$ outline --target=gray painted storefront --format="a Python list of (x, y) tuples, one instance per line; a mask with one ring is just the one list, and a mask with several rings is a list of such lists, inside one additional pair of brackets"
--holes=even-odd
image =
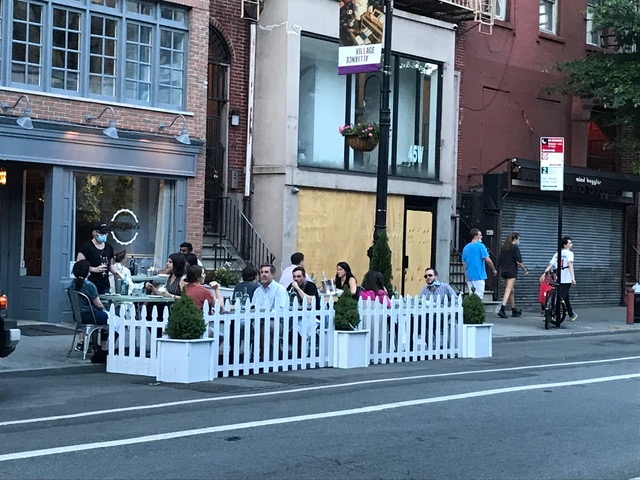
[[(68, 302), (64, 289), (70, 284), (69, 265), (75, 258), (74, 245), (75, 221), (74, 172), (94, 172), (108, 174), (127, 172), (132, 174), (174, 180), (176, 185), (175, 237), (186, 238), (187, 202), (187, 180), (196, 175), (197, 159), (203, 142), (192, 141), (192, 145), (182, 145), (169, 138), (159, 136), (120, 132), (120, 140), (103, 136), (101, 129), (34, 121), (34, 130), (25, 130), (15, 125), (12, 118), (1, 118), (0, 123), (0, 165), (7, 170), (8, 183), (0, 188), (0, 217), (2, 221), (0, 232), (0, 288), (9, 295), (9, 317), (52, 322), (70, 321)], [(33, 167), (45, 171), (44, 212), (44, 223), (42, 239), (42, 273), (40, 277), (20, 275), (22, 215), (22, 172)]]
[[(618, 305), (621, 300), (621, 286), (623, 258), (623, 230), (624, 206), (616, 204), (597, 204), (568, 200), (563, 206), (563, 234), (572, 237), (574, 244), (574, 269), (577, 283), (570, 291), (572, 305)], [(539, 288), (539, 278), (557, 249), (557, 220), (558, 208), (557, 195), (551, 194), (547, 197), (522, 195), (511, 193), (505, 199), (502, 212), (502, 238), (512, 231), (521, 233), (520, 247), (524, 263), (530, 272), (528, 278), (520, 273), (516, 286), (516, 303), (523, 306), (537, 306), (537, 296)]]

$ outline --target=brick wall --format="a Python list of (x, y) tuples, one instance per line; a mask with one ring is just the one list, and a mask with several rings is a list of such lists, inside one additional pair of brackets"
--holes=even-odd
[(236, 191), (241, 192), (244, 188), (247, 137), (249, 60), (250, 52), (250, 31), (249, 22), (241, 17), (241, 2), (237, 0), (212, 0), (210, 6), (210, 25), (220, 33), (228, 45), (231, 57), (229, 76), (229, 112), (234, 109), (240, 113), (240, 124), (236, 126), (229, 126), (229, 133), (227, 151), (229, 169), (237, 169), (241, 171), (239, 187)]

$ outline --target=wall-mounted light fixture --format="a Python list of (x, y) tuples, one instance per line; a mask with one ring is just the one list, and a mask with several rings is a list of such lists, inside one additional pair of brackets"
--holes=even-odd
[(191, 144), (186, 125), (186, 118), (181, 114), (177, 114), (169, 125), (165, 125), (164, 123), (159, 123), (158, 128), (161, 132), (166, 128), (170, 128), (179, 118), (182, 119), (183, 123), (182, 129), (180, 134), (175, 137), (178, 142), (188, 145)]
[(0, 168), (0, 185), (6, 185), (7, 183), (7, 173), (6, 168)]
[(235, 110), (231, 110), (230, 115), (230, 124), (233, 126), (238, 126), (240, 123), (240, 115), (239, 111)]
[(16, 108), (20, 101), (24, 98), (26, 103), (26, 105), (23, 111), (23, 116), (19, 117), (16, 122), (19, 126), (25, 129), (32, 129), (33, 127), (32, 122), (30, 116), (30, 103), (29, 99), (27, 95), (21, 95), (13, 106), (9, 106), (9, 102), (3, 101), (1, 107), (2, 111), (5, 112), (8, 110)]
[(299, 187), (295, 186), (293, 186), (291, 190), (291, 193), (295, 195), (298, 194), (300, 190)]
[(114, 110), (111, 106), (107, 106), (97, 117), (90, 115), (92, 114), (87, 114), (85, 117), (86, 122), (89, 123), (94, 120), (99, 120), (104, 114), (108, 109), (111, 113), (111, 117), (109, 122), (109, 126), (105, 129), (103, 131), (104, 134), (111, 138), (118, 139), (118, 133), (115, 125), (115, 114)]

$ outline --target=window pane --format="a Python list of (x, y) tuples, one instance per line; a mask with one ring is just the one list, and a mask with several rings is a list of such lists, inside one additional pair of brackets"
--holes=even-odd
[(494, 17), (497, 19), (501, 20), (505, 20), (506, 18), (506, 5), (508, 0), (495, 0), (495, 6)]
[(344, 142), (338, 131), (338, 127), (344, 124), (346, 103), (346, 77), (337, 75), (338, 44), (308, 37), (301, 37), (298, 142), (298, 164), (303, 165), (344, 169)]
[(76, 195), (75, 202), (75, 251), (91, 237), (91, 224), (99, 219), (107, 221), (111, 228), (108, 240), (116, 253), (126, 249), (127, 257), (135, 255), (140, 269), (145, 270), (150, 266), (161, 267), (166, 261), (167, 252), (175, 234), (175, 226), (171, 225), (169, 212), (175, 210), (175, 182), (132, 175), (104, 175), (97, 173), (76, 173), (75, 178)]
[(436, 174), (437, 116), (439, 97), (439, 68), (437, 64), (399, 57), (399, 78), (396, 137), (397, 147), (395, 154), (396, 170), (397, 175), (427, 178), (434, 178)]
[(102, 16), (96, 15), (92, 15), (91, 19), (90, 58), (89, 72), (90, 82), (90, 93), (111, 97), (116, 96), (115, 87), (116, 64), (115, 57), (117, 38), (117, 20)]
[(20, 0), (14, 0), (13, 36), (12, 41), (12, 81), (14, 82), (39, 86), (41, 82), (41, 52), (42, 48), (41, 35), (43, 26), (42, 17), (42, 6), (25, 2)]
[(551, 33), (555, 33), (555, 22), (556, 24), (555, 16), (556, 12), (555, 8), (556, 4), (555, 0), (540, 0), (539, 5), (539, 30), (546, 31)]
[(44, 206), (45, 171), (41, 170), (28, 170), (24, 172), (24, 200), (23, 217), (24, 233), (21, 242), (23, 246), (22, 257), (26, 271), (26, 276), (40, 276), (42, 269), (42, 248), (43, 244)]
[(163, 29), (161, 32), (159, 83), (159, 90), (163, 92), (164, 98), (169, 98), (169, 104), (179, 106), (183, 104), (183, 80), (185, 73), (185, 69), (183, 59), (186, 52), (185, 37), (184, 33), (167, 29)]
[(129, 22), (127, 26), (126, 63), (126, 79), (125, 98), (142, 101), (150, 102), (150, 81), (151, 61), (149, 53), (152, 47), (151, 40), (151, 28), (145, 25)]
[(80, 54), (79, 47), (80, 30), (73, 30), (72, 25), (80, 26), (80, 13), (54, 8), (54, 16), (52, 42), (52, 87), (73, 91), (77, 91), (78, 87), (77, 77), (79, 73), (78, 59)]

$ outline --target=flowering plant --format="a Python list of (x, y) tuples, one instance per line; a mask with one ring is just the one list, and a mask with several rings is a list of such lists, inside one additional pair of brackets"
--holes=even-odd
[(380, 136), (380, 126), (376, 123), (369, 123), (359, 122), (356, 124), (347, 124), (338, 128), (339, 133), (344, 137), (355, 136), (377, 142)]

